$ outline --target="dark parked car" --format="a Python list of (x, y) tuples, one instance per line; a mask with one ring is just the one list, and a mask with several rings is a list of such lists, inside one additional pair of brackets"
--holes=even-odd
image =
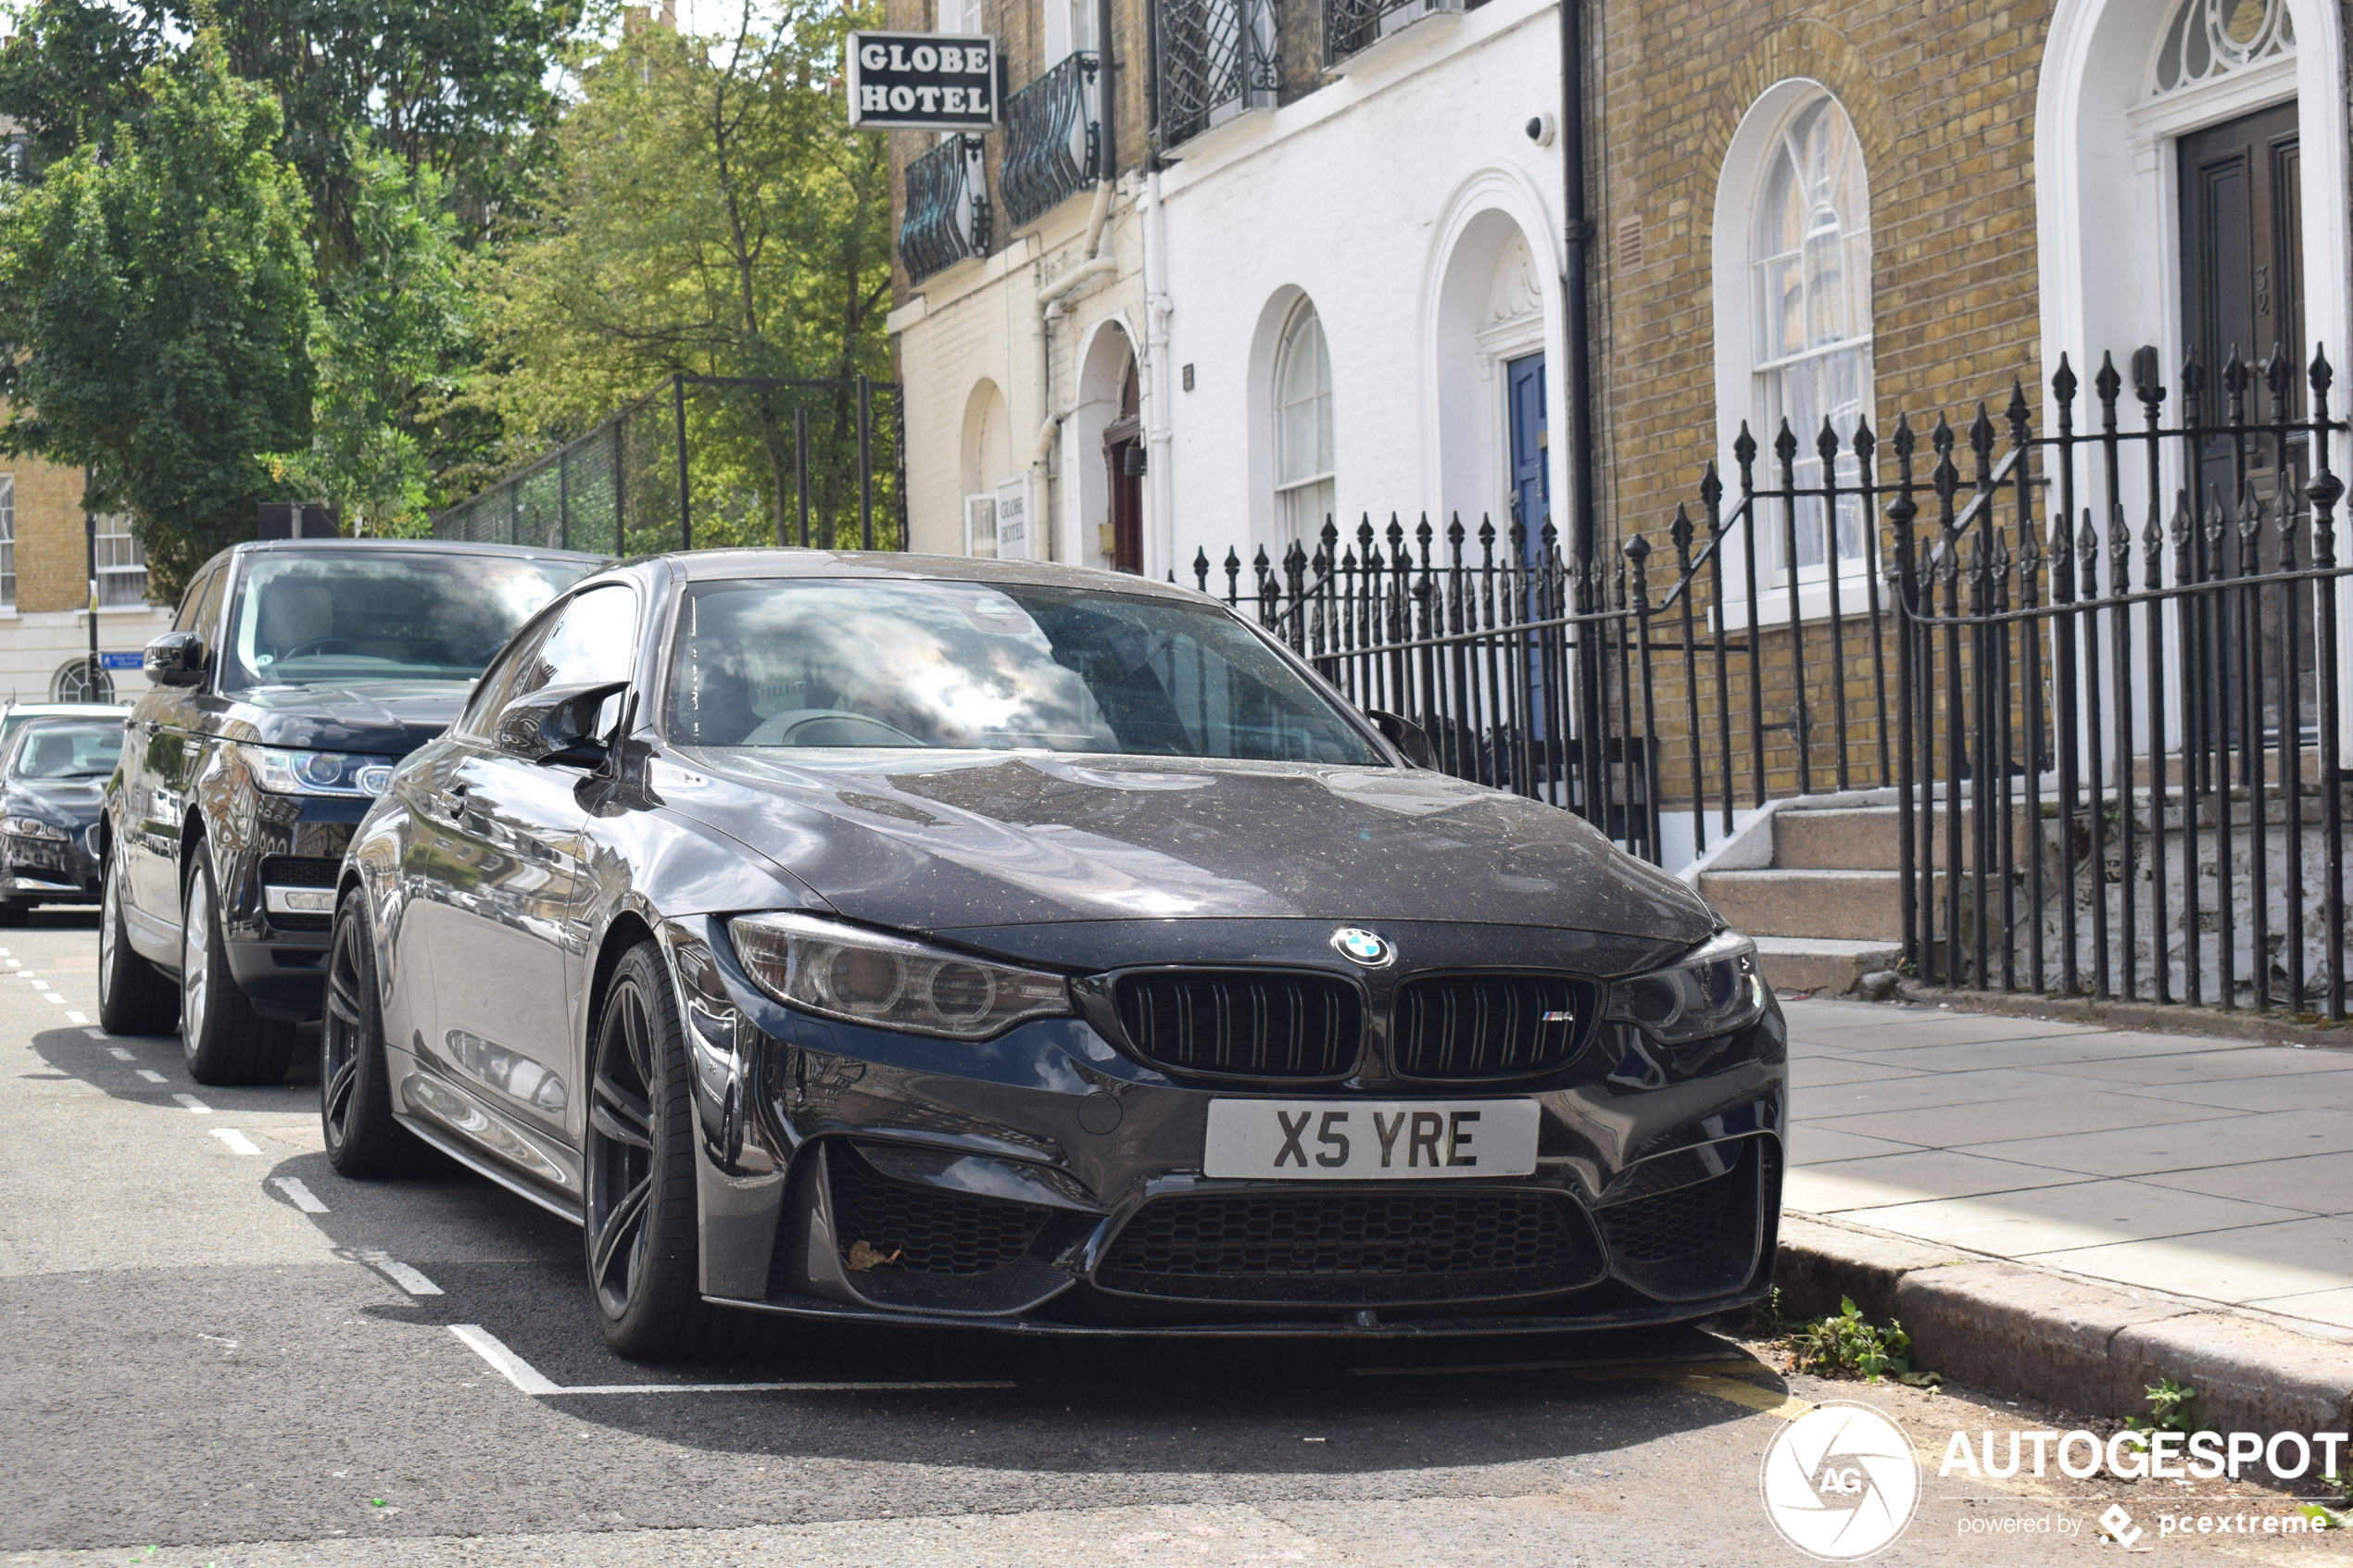
[(161, 1033), (179, 1016), (191, 1075), (207, 1084), (265, 1082), (283, 1074), (298, 1021), (318, 1017), (336, 874), (350, 834), (403, 756), (442, 730), (459, 711), (477, 673), (530, 616), (605, 558), (562, 551), (413, 541), (313, 540), (242, 544), (212, 558), (191, 581), (171, 630), (148, 644), (144, 663), (154, 686), (132, 709), (102, 824), (101, 1022), (114, 1033)]
[(0, 926), (23, 926), (36, 904), (94, 904), (99, 897), (99, 859), (95, 849), (106, 780), (114, 772), (122, 750), (124, 721), (119, 717), (28, 718), (0, 749)]
[(1785, 1028), (1752, 951), (1684, 884), (1622, 853), (1576, 815), (1419, 769), (1277, 643), (1202, 596), (1124, 576), (1010, 562), (761, 551), (648, 558), (589, 579), (539, 616), (488, 669), (460, 721), (402, 764), (352, 841), (336, 907), (321, 1082), (327, 1150), (347, 1175), (396, 1168), (419, 1138), (585, 1228), (587, 1272), (610, 1344), (629, 1356), (683, 1354), (707, 1342), (724, 1310), (1076, 1330), (1413, 1333), (1617, 1325), (1692, 1319), (1757, 1299), (1769, 1284), (1786, 1103)]

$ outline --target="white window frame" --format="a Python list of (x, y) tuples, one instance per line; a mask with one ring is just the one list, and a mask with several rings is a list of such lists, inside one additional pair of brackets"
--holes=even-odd
[(1096, 0), (1044, 0), (1043, 19), (1043, 69), (1050, 70), (1073, 53), (1088, 53), (1096, 50)]
[[(1277, 548), (1285, 552), (1294, 539), (1313, 552), (1327, 517), (1338, 521), (1336, 473), (1337, 437), (1334, 379), (1330, 366), (1329, 340), (1313, 299), (1302, 295), (1291, 307), (1277, 335), (1273, 357), (1270, 395), (1274, 528)], [(1292, 405), (1285, 403), (1285, 387), (1302, 331), (1312, 322), (1323, 358), (1323, 383), (1318, 396), (1324, 407), (1324, 418), (1334, 424), (1331, 461), (1318, 471), (1286, 479), (1287, 458), (1285, 414)], [(1332, 503), (1318, 516), (1306, 520), (1293, 516), (1303, 497), (1318, 490), (1329, 495)]]
[[(97, 604), (100, 610), (146, 609), (150, 571), (128, 517), (118, 514), (97, 517), (96, 550)], [(136, 593), (128, 599), (120, 596), (135, 577)], [(109, 560), (109, 554), (127, 554), (129, 560)], [(119, 541), (124, 548), (120, 552), (110, 551), (109, 546)]]
[[(1768, 404), (1764, 378), (1793, 364), (1856, 345), (1869, 349), (1872, 333), (1853, 334), (1837, 345), (1768, 359), (1762, 353), (1763, 322), (1755, 238), (1766, 185), (1790, 124), (1818, 100), (1828, 98), (1853, 123), (1844, 105), (1827, 85), (1809, 78), (1789, 78), (1766, 89), (1745, 113), (1729, 144), (1719, 175), (1711, 248), (1719, 472), (1725, 484), (1724, 512), (1728, 517), (1739, 505), (1739, 470), (1733, 448), (1745, 420), (1757, 448), (1753, 470), (1759, 490), (1779, 484), (1779, 461), (1771, 447), (1779, 427), (1760, 428)], [(1755, 588), (1759, 623), (1786, 625), (1792, 616), (1787, 573), (1779, 561), (1785, 522), (1777, 505), (1760, 503), (1753, 519), (1758, 577)], [(1865, 613), (1879, 541), (1879, 519), (1866, 518), (1863, 552), (1838, 559), (1836, 577), (1842, 616)], [(1736, 528), (1726, 534), (1723, 581), (1734, 621), (1746, 619), (1748, 544)], [(1799, 569), (1796, 612), (1801, 622), (1826, 620), (1831, 609), (1831, 572), (1826, 563)], [(1873, 385), (1861, 397), (1875, 435), (1884, 439)], [(1796, 431), (1802, 459), (1812, 456), (1816, 431)], [(1866, 169), (1865, 203), (1872, 201)]]

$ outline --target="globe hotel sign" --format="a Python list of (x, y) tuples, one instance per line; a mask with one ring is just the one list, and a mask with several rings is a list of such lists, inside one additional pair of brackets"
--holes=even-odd
[(993, 37), (892, 32), (861, 31), (849, 35), (847, 78), (852, 127), (865, 129), (910, 129), (930, 131), (985, 131), (998, 123), (999, 71)]

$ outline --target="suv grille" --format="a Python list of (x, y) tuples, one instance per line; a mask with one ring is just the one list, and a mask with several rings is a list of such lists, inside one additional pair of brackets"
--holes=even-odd
[(1477, 1078), (1528, 1073), (1559, 1066), (1575, 1052), (1595, 1004), (1592, 986), (1556, 976), (1439, 976), (1409, 981), (1399, 989), (1392, 1052), (1398, 1073), (1419, 1078)]
[(269, 856), (259, 862), (259, 881), (266, 885), (332, 890), (337, 884), (341, 862), (333, 859), (290, 856)]
[(1121, 1022), (1133, 1049), (1154, 1063), (1188, 1073), (1276, 1078), (1327, 1078), (1345, 1074), (1358, 1060), (1363, 1013), (1356, 990), (1345, 982), (1322, 975), (1247, 971), (1169, 972), (1131, 975), (1119, 980), (1115, 995)]
[(1026, 1255), (1051, 1215), (1044, 1207), (963, 1195), (937, 1188), (891, 1180), (843, 1147), (829, 1149), (827, 1163), (837, 1240), (846, 1249), (860, 1240), (884, 1255), (897, 1255), (889, 1266), (896, 1271), (939, 1275), (971, 1275), (1000, 1269)]
[(1171, 1197), (1148, 1203), (1120, 1230), (1097, 1277), (1104, 1288), (1146, 1295), (1215, 1299), (1440, 1299), (1504, 1292), (1566, 1288), (1594, 1272), (1592, 1261), (1559, 1195), (1537, 1190), (1444, 1193), (1257, 1193)]

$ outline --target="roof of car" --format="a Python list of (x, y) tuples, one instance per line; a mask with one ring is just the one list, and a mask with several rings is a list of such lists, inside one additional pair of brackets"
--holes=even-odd
[(680, 552), (659, 558), (674, 564), (687, 580), (807, 578), (954, 581), (1061, 587), (1200, 600), (1198, 591), (1133, 574), (1055, 563), (910, 554), (889, 551), (834, 551), (791, 548), (747, 548)]
[(599, 553), (547, 546), (451, 540), (373, 537), (370, 538), (318, 538), (245, 541), (231, 547), (234, 554), (332, 553), (353, 549), (376, 549), (441, 554), (560, 559), (594, 563), (609, 561), (611, 558)]
[(0, 708), (0, 713), (22, 715), (29, 718), (70, 718), (95, 715), (125, 715), (131, 711), (129, 704), (71, 704), (11, 702)]

